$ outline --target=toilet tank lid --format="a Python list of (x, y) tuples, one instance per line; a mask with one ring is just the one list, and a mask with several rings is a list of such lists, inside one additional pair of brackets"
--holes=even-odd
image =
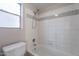
[(17, 48), (27, 45), (23, 42), (18, 42), (20, 43), (16, 43), (6, 46), (5, 46), (2, 48), (4, 52), (6, 52)]

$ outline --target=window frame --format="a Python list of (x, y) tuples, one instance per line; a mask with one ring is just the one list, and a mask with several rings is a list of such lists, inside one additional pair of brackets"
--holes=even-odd
[(0, 10), (2, 12), (6, 13), (17, 16), (19, 17), (19, 27), (0, 27), (0, 28), (4, 28), (15, 29), (21, 29), (21, 4), (20, 3), (16, 3), (19, 5), (20, 9), (20, 15), (14, 13), (1, 9)]

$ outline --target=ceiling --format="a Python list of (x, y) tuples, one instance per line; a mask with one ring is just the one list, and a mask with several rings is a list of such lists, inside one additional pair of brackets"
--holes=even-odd
[(64, 7), (65, 6), (73, 4), (71, 3), (26, 3), (26, 7), (29, 8), (34, 11), (34, 10), (39, 9), (40, 14), (41, 13), (47, 11), (51, 9), (54, 10), (58, 8)]

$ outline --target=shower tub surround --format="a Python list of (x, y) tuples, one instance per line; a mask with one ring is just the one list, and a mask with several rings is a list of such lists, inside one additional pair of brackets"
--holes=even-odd
[[(27, 45), (28, 43), (27, 51), (31, 53), (32, 55), (39, 56), (79, 56), (79, 45), (78, 47), (79, 43), (79, 39), (78, 41), (79, 37), (79, 4), (73, 4), (68, 6), (67, 6), (60, 8), (59, 8), (55, 10), (48, 10), (47, 12), (41, 13), (40, 14), (39, 16), (38, 14), (39, 17), (40, 18), (35, 21), (37, 21), (37, 25), (36, 28), (33, 29), (32, 26), (32, 21), (30, 26), (29, 28), (31, 28), (31, 29), (30, 31), (29, 29), (29, 33), (31, 34), (25, 36), (30, 36), (27, 41), (28, 42)], [(33, 38), (37, 39), (36, 40), (36, 46), (32, 45), (34, 44), (32, 41)], [(35, 20), (33, 19), (32, 18), (30, 19), (29, 17), (28, 21)], [(26, 30), (28, 30), (27, 27)], [(30, 25), (30, 22), (29, 23)], [(27, 35), (27, 32), (26, 33)]]

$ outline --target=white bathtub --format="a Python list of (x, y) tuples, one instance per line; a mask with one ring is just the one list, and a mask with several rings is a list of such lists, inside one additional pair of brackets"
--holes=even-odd
[(48, 48), (41, 45), (42, 46), (38, 46), (35, 51), (33, 46), (32, 50), (28, 50), (32, 55), (37, 56), (73, 56), (71, 54), (63, 52), (64, 51), (59, 51), (58, 49), (54, 49), (50, 47)]

